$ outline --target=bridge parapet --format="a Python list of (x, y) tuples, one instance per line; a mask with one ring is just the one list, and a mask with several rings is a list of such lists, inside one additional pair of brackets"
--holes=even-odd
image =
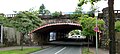
[(74, 20), (68, 19), (61, 19), (55, 18), (57, 19), (47, 19), (43, 20), (46, 21), (42, 24), (48, 24), (61, 23), (79, 23), (79, 22)]

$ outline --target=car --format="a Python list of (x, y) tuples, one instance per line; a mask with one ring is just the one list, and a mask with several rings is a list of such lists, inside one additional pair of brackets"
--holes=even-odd
[(77, 35), (72, 35), (71, 39), (72, 38), (81, 39), (85, 39), (86, 37), (87, 36)]

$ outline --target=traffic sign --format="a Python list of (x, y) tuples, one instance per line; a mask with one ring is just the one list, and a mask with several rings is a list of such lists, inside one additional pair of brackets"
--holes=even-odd
[(95, 32), (98, 32), (99, 30), (98, 26), (97, 28), (96, 26), (94, 29)]

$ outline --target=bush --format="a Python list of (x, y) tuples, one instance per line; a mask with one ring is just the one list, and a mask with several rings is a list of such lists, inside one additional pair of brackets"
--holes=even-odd
[(80, 18), (81, 16), (81, 14), (70, 14), (70, 19), (74, 19), (77, 20), (79, 16)]
[(115, 24), (115, 30), (116, 32), (120, 32), (120, 21), (116, 21)]
[(62, 16), (61, 12), (54, 11), (56, 12), (52, 13), (51, 17), (52, 15), (53, 19), (55, 17), (59, 17), (61, 14)]

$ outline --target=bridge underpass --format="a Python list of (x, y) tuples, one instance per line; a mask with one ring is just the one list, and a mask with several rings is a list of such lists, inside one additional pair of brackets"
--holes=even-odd
[[(49, 44), (47, 43), (54, 44), (59, 44), (57, 43), (61, 44), (59, 43), (63, 44), (65, 43), (68, 44), (66, 43), (70, 44), (72, 43), (75, 44), (79, 44), (81, 40), (77, 39), (69, 39), (67, 36), (70, 31), (78, 29), (78, 30), (82, 30), (82, 28), (80, 24), (72, 23), (55, 23), (53, 24), (49, 24), (42, 26), (38, 28), (33, 31), (32, 30), (32, 35), (33, 41), (37, 43), (38, 45), (45, 44)], [(50, 33), (52, 32), (56, 33), (55, 34), (54, 40), (52, 41), (50, 41)], [(88, 43), (83, 43), (86, 44)], [(71, 40), (71, 43), (70, 42)]]

